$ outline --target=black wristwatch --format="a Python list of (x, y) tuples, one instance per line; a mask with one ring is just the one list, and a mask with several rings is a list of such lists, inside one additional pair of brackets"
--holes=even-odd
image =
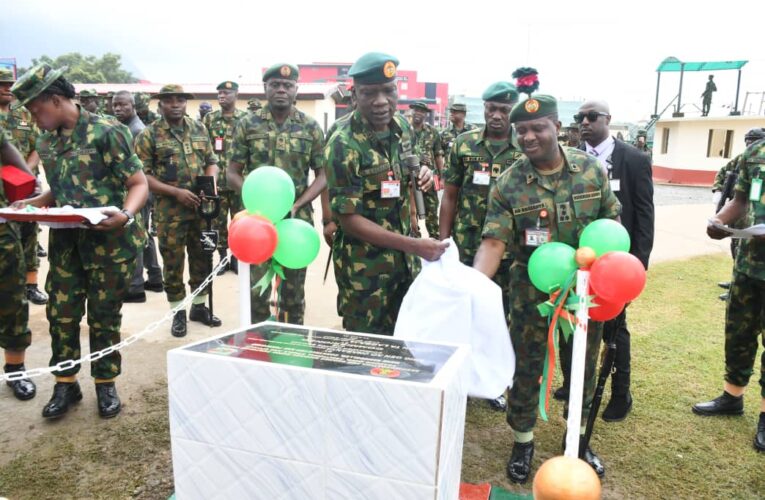
[(121, 213), (125, 215), (128, 219), (124, 225), (124, 227), (130, 226), (133, 223), (135, 219), (134, 215), (129, 212), (128, 210), (124, 209), (120, 211), (122, 212)]

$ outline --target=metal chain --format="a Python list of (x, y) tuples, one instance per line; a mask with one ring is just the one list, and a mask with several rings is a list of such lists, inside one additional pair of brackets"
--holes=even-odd
[(25, 378), (31, 378), (58, 371), (68, 370), (85, 362), (93, 362), (136, 342), (140, 338), (156, 330), (165, 323), (171, 320), (178, 311), (185, 310), (192, 300), (202, 292), (214, 279), (221, 268), (229, 263), (231, 257), (227, 254), (205, 279), (202, 284), (174, 308), (159, 319), (151, 323), (138, 333), (102, 350), (90, 353), (76, 360), (69, 360), (63, 361), (53, 366), (30, 369), (22, 372), (0, 373), (0, 381), (13, 381)]

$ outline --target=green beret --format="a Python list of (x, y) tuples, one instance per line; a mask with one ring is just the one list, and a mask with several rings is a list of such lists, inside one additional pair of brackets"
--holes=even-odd
[(492, 84), (486, 89), (482, 95), (482, 100), (487, 101), (513, 104), (518, 101), (519, 94), (515, 86), (508, 82), (501, 81)]
[(462, 103), (453, 103), (449, 108), (450, 111), (455, 112), (467, 112), (467, 108), (466, 104)]
[(374, 84), (387, 83), (395, 80), (397, 69), (399, 62), (395, 57), (382, 53), (376, 52), (370, 52), (360, 57), (351, 67), (348, 72), (348, 76), (352, 77), (355, 84)]
[(85, 98), (97, 98), (98, 96), (98, 92), (94, 89), (84, 89), (79, 92), (79, 96), (78, 96), (80, 99)]
[(533, 96), (515, 105), (509, 116), (510, 123), (533, 120), (558, 113), (556, 98), (548, 95), (533, 95)]
[(5, 83), (13, 83), (16, 81), (14, 77), (13, 70), (9, 68), (0, 68), (0, 82)]
[(194, 95), (189, 93), (185, 92), (182, 86), (178, 84), (168, 84), (161, 87), (159, 93), (153, 95), (152, 98), (156, 98), (160, 99), (164, 97), (174, 96), (178, 96), (182, 97), (186, 99), (194, 99)]
[(25, 105), (35, 98), (55, 81), (62, 76), (67, 67), (63, 67), (58, 69), (53, 69), (50, 65), (42, 63), (32, 68), (23, 75), (12, 87), (11, 91), (16, 97), (17, 101), (11, 104), (12, 110)]
[(411, 103), (409, 106), (410, 109), (418, 109), (429, 113), (430, 109), (426, 103), (422, 101), (416, 101), (418, 102)]
[(295, 65), (284, 63), (277, 63), (268, 68), (263, 75), (262, 81), (265, 82), (272, 78), (276, 78), (297, 81), (299, 76), (299, 70)]
[(238, 91), (239, 87), (238, 83), (231, 81), (224, 81), (219, 84), (216, 88), (216, 90), (231, 90)]

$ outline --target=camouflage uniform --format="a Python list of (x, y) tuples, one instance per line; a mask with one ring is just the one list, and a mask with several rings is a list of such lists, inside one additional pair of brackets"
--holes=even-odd
[[(143, 163), (145, 172), (163, 183), (194, 192), (196, 176), (203, 175), (206, 167), (217, 163), (218, 159), (214, 152), (206, 129), (200, 121), (185, 117), (180, 127), (174, 128), (163, 118), (147, 126), (135, 139), (136, 153)], [(185, 250), (188, 254), (189, 266), (189, 285), (193, 291), (200, 286), (209, 272), (209, 257), (201, 250), (200, 233), (206, 226), (197, 210), (184, 206), (173, 197), (155, 193), (154, 208), (159, 248), (163, 261), (163, 270), (165, 289), (169, 302), (182, 301), (186, 295), (183, 279), (185, 260)]]
[[(742, 239), (736, 258), (726, 313), (725, 332), (725, 381), (737, 386), (746, 386), (752, 374), (757, 350), (757, 337), (761, 336), (761, 342), (765, 347), (765, 338), (763, 318), (765, 318), (765, 241), (753, 239)], [(749, 199), (754, 179), (765, 179), (765, 139), (751, 145), (743, 154), (740, 162), (739, 175), (735, 190), (742, 193)], [(755, 201), (749, 201), (747, 225), (765, 223), (765, 189), (761, 189), (759, 199)], [(761, 357), (760, 376), (761, 396), (765, 399), (765, 351)]]
[[(0, 223), (0, 276), (4, 277), (0, 281), (0, 348), (20, 351), (26, 349), (31, 343), (31, 333), (28, 327), (28, 303), (24, 291), (25, 277), (22, 264), (23, 260), (22, 249), (18, 227), (14, 223)], [(3, 188), (0, 183), (0, 208), (8, 207), (8, 201)], [(5, 130), (0, 125), (0, 147), (4, 146), (7, 141)]]
[[(144, 247), (146, 234), (139, 220), (121, 230), (103, 232), (86, 229), (54, 229), (50, 231), (49, 256), (50, 268), (45, 288), (50, 297), (46, 311), (52, 339), (51, 365), (80, 357), (80, 321), (85, 311), (86, 300), (91, 352), (106, 348), (120, 342), (121, 308), (134, 270), (136, 255)], [(141, 169), (141, 163), (133, 151), (131, 134), (126, 127), (90, 113), (78, 106), (80, 114), (71, 136), (50, 132), (42, 134), (36, 146), (44, 166), (56, 206), (68, 205), (78, 208), (105, 206), (122, 207), (127, 195), (126, 180)], [(121, 357), (118, 351), (91, 363), (91, 376), (108, 380), (121, 372)], [(81, 366), (77, 365), (70, 369), (54, 373), (58, 376), (75, 375)]]
[[(379, 138), (357, 110), (350, 119), (339, 125), (329, 141), (325, 150), (328, 188), (333, 213), (343, 215), (358, 214), (390, 231), (406, 235), (411, 234), (410, 199), (410, 177), (402, 168), (401, 159), (413, 151), (413, 136), (410, 124), (398, 113), (390, 125), (389, 146)], [(393, 333), (400, 305), (417, 271), (414, 258), (400, 251), (374, 246), (345, 233), (341, 224), (336, 233), (333, 245), (335, 275), (338, 287), (337, 309), (346, 330), (389, 335)], [(393, 171), (392, 180), (401, 180), (400, 197), (381, 199), (381, 182), (390, 180), (388, 171)]]
[[(527, 158), (522, 158), (500, 176), (491, 191), (483, 235), (505, 242), (514, 258), (510, 271), (510, 304), (511, 309), (510, 334), (516, 353), (516, 368), (513, 387), (510, 391), (507, 418), (508, 422), (517, 433), (532, 431), (536, 420), (540, 383), (547, 346), (547, 319), (541, 316), (536, 307), (549, 298), (532, 285), (528, 276), (527, 262), (535, 247), (525, 246), (525, 229), (537, 227), (537, 223), (549, 227), (551, 239), (577, 247), (580, 233), (587, 224), (599, 218), (614, 218), (619, 215), (621, 207), (596, 159), (581, 151), (571, 148), (561, 148), (566, 162), (558, 174), (548, 176), (539, 174)], [(583, 422), (587, 418), (595, 387), (596, 364), (602, 335), (602, 323), (591, 322), (588, 330), (583, 408)], [(549, 214), (548, 218), (540, 219), (540, 212), (544, 209)]]
[[(5, 112), (0, 111), (0, 125), (5, 131), (5, 136), (19, 151), (26, 161), (30, 155), (35, 149), (35, 143), (40, 134), (39, 130), (34, 124), (30, 113), (27, 109), (22, 107)], [(26, 273), (37, 272), (39, 266), (39, 258), (37, 254), (39, 227), (37, 223), (18, 223), (20, 231)], [(39, 169), (37, 165), (33, 165), (32, 170), (35, 176), (39, 176)]]
[[(260, 166), (275, 166), (287, 172), (293, 180), (296, 190), (296, 199), (300, 197), (309, 185), (309, 169), (317, 170), (324, 167), (323, 149), (324, 145), (324, 137), (321, 129), (316, 121), (302, 112), (294, 108), (285, 122), (279, 126), (274, 120), (268, 104), (261, 109), (250, 113), (236, 124), (233, 142), (233, 151), (229, 161), (243, 165), (243, 177)], [(302, 324), (304, 319), (305, 304), (304, 289), (306, 270), (285, 269), (285, 279), (281, 286), (281, 301), (279, 316), (280, 321)], [(252, 293), (251, 310), (253, 322), (262, 321), (271, 317), (269, 302), (266, 297), (271, 295), (270, 286), (261, 297), (259, 290)], [(313, 225), (313, 209), (309, 202), (296, 211), (295, 217)], [(252, 284), (258, 282), (268, 269), (268, 263), (251, 267)]]
[[(443, 175), (436, 167), (436, 157), (444, 155), (439, 134), (435, 127), (425, 122), (421, 131), (417, 131), (413, 126), (413, 132), (415, 136), (415, 154), (419, 157), (421, 165), (425, 165), (432, 169), (435, 175)], [(439, 235), (438, 208), (438, 195), (435, 188), (423, 193), (426, 216), (426, 228), (430, 237), (438, 239)]]
[(465, 121), (463, 129), (457, 130), (452, 123), (449, 127), (441, 132), (441, 138), (442, 148), (446, 156), (445, 163), (448, 167), (449, 161), (449, 154), (456, 139), (460, 134), (480, 128)]
[(148, 126), (160, 118), (158, 114), (149, 109), (150, 99), (149, 94), (139, 92), (134, 94), (136, 113), (144, 124)]
[(218, 247), (221, 251), (225, 251), (228, 247), (228, 226), (229, 212), (233, 216), (241, 210), (240, 196), (227, 186), (226, 172), (228, 161), (233, 152), (233, 133), (235, 124), (248, 113), (235, 108), (233, 116), (224, 116), (221, 109), (206, 114), (203, 122), (208, 131), (210, 140), (213, 145), (213, 149), (218, 156), (218, 164), (219, 170), (217, 180), (218, 195), (221, 201), (220, 213), (218, 218), (215, 222), (215, 227), (219, 232), (220, 237)]
[[(498, 154), (494, 154), (488, 146), (484, 128), (469, 131), (460, 135), (453, 143), (444, 177), (444, 183), (456, 186), (459, 190), (456, 212), (451, 233), (458, 247), (461, 262), (471, 267), (481, 241), (481, 231), (484, 223), (490, 191), (500, 174), (507, 170), (522, 154), (509, 138), (506, 145)], [(506, 252), (493, 279), (503, 289), (503, 301), (506, 316), (509, 311), (509, 272), (512, 261), (510, 254)], [(474, 183), (474, 172), (491, 171), (490, 185), (482, 185)]]

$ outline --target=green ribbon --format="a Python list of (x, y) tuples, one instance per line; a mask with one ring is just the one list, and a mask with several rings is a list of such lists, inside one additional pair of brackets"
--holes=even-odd
[(262, 296), (268, 288), (277, 274), (283, 280), (285, 279), (283, 267), (273, 257), (269, 262), (269, 266), (264, 276), (251, 288), (256, 291), (260, 289), (259, 295)]

